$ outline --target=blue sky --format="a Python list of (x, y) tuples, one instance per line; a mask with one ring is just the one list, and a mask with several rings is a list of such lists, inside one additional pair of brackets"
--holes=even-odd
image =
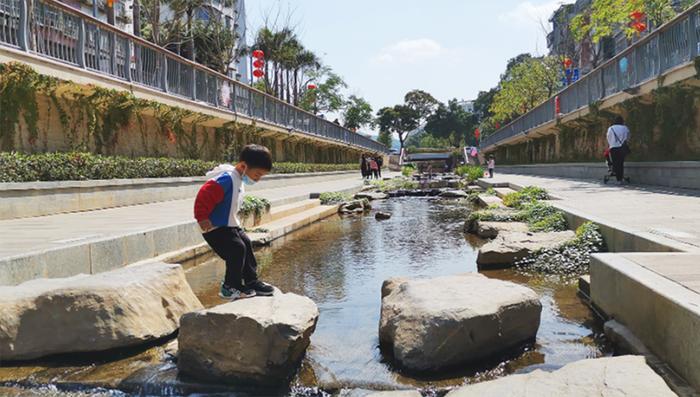
[(525, 51), (541, 55), (547, 52), (543, 24), (548, 28), (548, 17), (564, 0), (536, 0), (524, 1), (502, 0), (481, 1), (471, 0), (248, 0), (246, 4), (249, 32), (253, 33), (262, 23), (264, 16), (281, 8), (281, 20), (289, 15), (304, 44), (322, 57), (324, 61), (348, 82), (348, 94), (355, 94), (365, 97), (375, 109), (400, 103), (405, 93), (412, 89), (424, 89), (443, 102), (451, 98), (472, 99), (482, 90), (486, 90), (495, 85), (509, 58)]

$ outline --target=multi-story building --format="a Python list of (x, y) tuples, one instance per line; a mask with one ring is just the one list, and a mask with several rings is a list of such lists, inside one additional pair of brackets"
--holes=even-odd
[[(215, 19), (223, 23), (226, 28), (231, 30), (235, 33), (236, 41), (236, 47), (233, 52), (233, 60), (230, 64), (227, 73), (231, 77), (247, 83), (249, 71), (248, 58), (245, 54), (246, 38), (246, 21), (245, 0), (207, 0), (207, 2), (194, 12), (195, 19), (206, 22)], [(109, 23), (128, 33), (134, 33), (133, 16), (133, 0), (113, 0), (113, 10), (108, 9), (107, 0), (60, 0), (66, 4), (104, 22)], [(162, 4), (160, 18), (164, 22), (174, 18), (173, 12), (167, 4)], [(87, 40), (94, 40), (93, 36), (88, 35)]]

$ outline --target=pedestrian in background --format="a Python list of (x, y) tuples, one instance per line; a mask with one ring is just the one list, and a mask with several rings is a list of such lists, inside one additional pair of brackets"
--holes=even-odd
[(364, 153), (363, 155), (362, 153), (360, 161), (361, 174), (363, 179), (366, 179), (368, 176), (368, 164), (367, 157)]
[(382, 177), (381, 171), (383, 164), (383, 157), (381, 156), (376, 159), (376, 160), (378, 167), (378, 175), (381, 180)]
[(378, 179), (379, 177), (379, 169), (377, 161), (373, 158), (370, 158), (369, 161), (371, 173), (373, 175), (371, 175), (374, 179)]
[(626, 157), (631, 151), (628, 145), (628, 141), (630, 134), (629, 128), (625, 124), (624, 120), (622, 116), (617, 116), (607, 132), (607, 139), (609, 146), (613, 170), (616, 178), (619, 184), (623, 185), (625, 180), (624, 175), (624, 162)]
[(493, 178), (494, 174), (495, 166), (495, 159), (494, 155), (490, 155), (488, 159), (487, 166), (488, 170), (489, 178)]

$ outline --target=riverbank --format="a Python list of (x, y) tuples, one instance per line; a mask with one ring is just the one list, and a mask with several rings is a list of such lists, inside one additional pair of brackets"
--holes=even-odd
[[(535, 343), (479, 364), (429, 377), (411, 375), (397, 369), (385, 359), (378, 347), (377, 327), (381, 302), (380, 289), (384, 279), (399, 276), (435, 276), (477, 271), (476, 251), (483, 241), (463, 234), (462, 227), (470, 209), (462, 201), (433, 198), (407, 198), (373, 201), (374, 210), (393, 214), (389, 220), (377, 222), (372, 213), (356, 216), (333, 216), (281, 238), (258, 252), (262, 278), (285, 291), (308, 296), (318, 304), (321, 314), (306, 359), (290, 390), (279, 391), (274, 395), (325, 396), (340, 389), (359, 388), (382, 390), (420, 388), (428, 394), (463, 384), (499, 378), (508, 374), (536, 369), (553, 370), (573, 361), (607, 355), (609, 351), (601, 337), (602, 329), (592, 313), (576, 296), (576, 287), (522, 274), (513, 269), (483, 272), (488, 277), (510, 281), (530, 287), (536, 292), (543, 306), (541, 326)], [(100, 386), (132, 393), (144, 392), (154, 395), (181, 395), (187, 392), (232, 392), (236, 395), (249, 395), (244, 389), (184, 382), (178, 378), (168, 340), (157, 346), (101, 356), (99, 360), (83, 357), (79, 360), (65, 357), (13, 367), (0, 367), (0, 382), (17, 381), (21, 384), (55, 384), (58, 388), (93, 387)], [(221, 303), (216, 295), (223, 264), (213, 259), (208, 265), (192, 267), (192, 277), (197, 279), (195, 291), (205, 307)]]

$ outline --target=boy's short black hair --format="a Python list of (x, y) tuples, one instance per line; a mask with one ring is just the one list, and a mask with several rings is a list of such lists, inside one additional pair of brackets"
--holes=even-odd
[(264, 146), (255, 144), (245, 145), (239, 156), (239, 161), (244, 162), (251, 168), (257, 168), (269, 171), (272, 169), (272, 157), (269, 149)]
[(614, 121), (614, 125), (624, 125), (625, 122), (623, 117), (618, 115), (618, 116), (615, 117)]

